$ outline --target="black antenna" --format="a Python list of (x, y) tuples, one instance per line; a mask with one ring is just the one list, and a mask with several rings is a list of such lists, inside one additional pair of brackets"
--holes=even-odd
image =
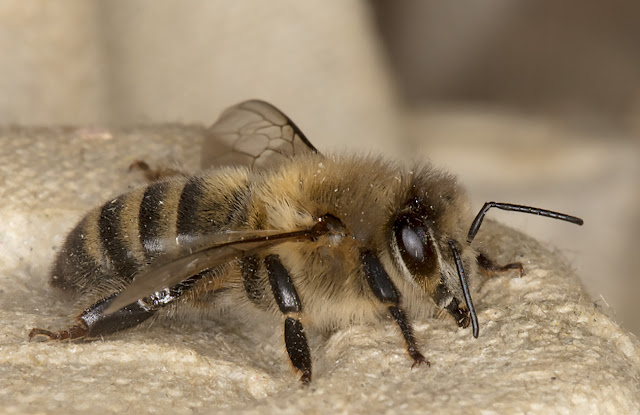
[(466, 276), (465, 276), (463, 267), (459, 252), (455, 245), (455, 241), (449, 239), (448, 243), (452, 251), (454, 258), (463, 293), (467, 308), (468, 308), (471, 320), (474, 338), (478, 338), (479, 332), (479, 325), (476, 313), (473, 304), (470, 293)]
[[(527, 206), (504, 203), (490, 202), (486, 202), (473, 221), (468, 233), (467, 242), (471, 243), (475, 237), (489, 208), (496, 208), (508, 211), (513, 211), (527, 213), (565, 221), (579, 225), (583, 225), (583, 220), (577, 217), (553, 211)], [(449, 240), (448, 243), (452, 251), (466, 304), (469, 311), (473, 329), (473, 335), (476, 339), (479, 334), (479, 326), (476, 313), (474, 308), (459, 252), (453, 240)]]
[(541, 209), (533, 207), (519, 205), (504, 203), (490, 202), (486, 202), (475, 218), (469, 230), (466, 242), (471, 243), (475, 237), (481, 225), (485, 215), (490, 208), (496, 208), (508, 211), (514, 211), (532, 214), (570, 222), (579, 225), (583, 225), (583, 220), (579, 218), (565, 214), (548, 210)]

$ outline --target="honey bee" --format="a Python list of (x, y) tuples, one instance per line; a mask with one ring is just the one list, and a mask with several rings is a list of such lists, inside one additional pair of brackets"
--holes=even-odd
[(54, 263), (50, 279), (51, 285), (67, 293), (99, 298), (77, 317), (73, 326), (57, 331), (33, 328), (28, 338), (42, 340), (93, 340), (137, 326), (168, 306), (186, 304), (205, 310), (254, 307), (281, 321), (286, 349), (291, 363), (305, 385), (312, 379), (312, 362), (304, 327), (328, 330), (391, 316), (397, 324), (413, 364), (430, 364), (418, 347), (407, 311), (438, 310), (451, 315), (460, 328), (472, 325), (474, 338), (479, 336), (479, 325), (466, 276), (523, 269), (520, 262), (499, 266), (472, 243), (489, 208), (535, 214), (582, 225), (582, 219), (557, 212), (506, 203), (487, 202), (473, 220), (468, 199), (455, 177), (425, 163), (417, 163), (408, 168), (381, 158), (352, 155), (322, 155), (288, 117), (269, 103), (252, 99), (227, 109), (210, 129), (212, 141), (228, 142), (230, 151), (216, 155), (221, 164), (231, 164), (188, 177), (178, 175), (125, 193), (90, 211), (69, 234)]

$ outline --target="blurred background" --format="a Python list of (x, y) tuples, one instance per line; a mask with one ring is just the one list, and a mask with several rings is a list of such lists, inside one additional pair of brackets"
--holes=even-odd
[(491, 217), (523, 230), (559, 250), (576, 269), (595, 304), (635, 333), (640, 333), (640, 305), (635, 296), (640, 289), (638, 244), (640, 217), (640, 3), (630, 0), (532, 1), (453, 2), (428, 0), (376, 1), (339, 0), (303, 2), (293, 0), (245, 1), (62, 0), (53, 3), (34, 0), (0, 0), (0, 124), (113, 126), (171, 122), (211, 124), (222, 109), (246, 98), (261, 98), (276, 104), (294, 120), (321, 151), (359, 150), (407, 160), (427, 158), (457, 174), (469, 190), (476, 209), (489, 200), (528, 204), (578, 215), (585, 219), (585, 227), (505, 212), (491, 212)]

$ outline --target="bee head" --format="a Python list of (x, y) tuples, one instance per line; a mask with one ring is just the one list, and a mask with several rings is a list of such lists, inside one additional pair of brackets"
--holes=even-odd
[[(435, 303), (454, 317), (459, 326), (465, 328), (471, 323), (473, 327), (473, 335), (477, 338), (480, 331), (467, 280), (467, 272), (473, 273), (477, 268), (478, 257), (471, 244), (481, 225), (488, 210), (492, 208), (531, 214), (561, 220), (579, 225), (583, 225), (583, 219), (558, 212), (527, 206), (504, 203), (487, 202), (477, 214), (464, 238), (459, 229), (444, 217), (455, 217), (460, 223), (460, 205), (456, 205), (456, 198), (444, 196), (437, 201), (431, 200), (427, 203), (417, 196), (408, 203), (406, 208), (394, 218), (392, 242), (395, 252), (396, 263), (404, 270), (409, 279), (423, 287), (425, 292), (430, 293)], [(447, 209), (451, 211), (449, 215), (445, 213)]]
[[(413, 198), (407, 205), (406, 209), (399, 213), (393, 220), (392, 244), (396, 263), (411, 282), (416, 283), (425, 292), (430, 294), (435, 304), (453, 316), (459, 326), (465, 328), (475, 320), (475, 314), (469, 291), (464, 268), (475, 270), (474, 253), (471, 249), (462, 249), (461, 245), (453, 239), (451, 233), (442, 228), (442, 217), (434, 212), (433, 205), (427, 205), (419, 198)], [(474, 323), (474, 335), (477, 336), (477, 324)]]

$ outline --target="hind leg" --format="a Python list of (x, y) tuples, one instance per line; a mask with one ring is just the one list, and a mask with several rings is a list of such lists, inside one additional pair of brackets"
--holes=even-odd
[(43, 341), (52, 340), (91, 340), (104, 337), (138, 325), (151, 317), (159, 310), (175, 301), (190, 289), (207, 274), (206, 270), (172, 287), (155, 293), (128, 305), (112, 313), (105, 314), (105, 311), (117, 296), (117, 292), (99, 300), (84, 310), (76, 319), (76, 324), (65, 329), (55, 332), (44, 329), (34, 328), (29, 334), (29, 340)]
[(116, 333), (122, 330), (136, 326), (151, 317), (158, 309), (146, 308), (140, 300), (111, 314), (104, 314), (104, 310), (109, 306), (117, 294), (113, 294), (109, 296), (101, 299), (83, 311), (76, 319), (76, 324), (68, 328), (55, 332), (43, 329), (33, 328), (29, 334), (29, 340), (43, 341), (50, 340), (90, 340), (100, 338), (104, 336)]

